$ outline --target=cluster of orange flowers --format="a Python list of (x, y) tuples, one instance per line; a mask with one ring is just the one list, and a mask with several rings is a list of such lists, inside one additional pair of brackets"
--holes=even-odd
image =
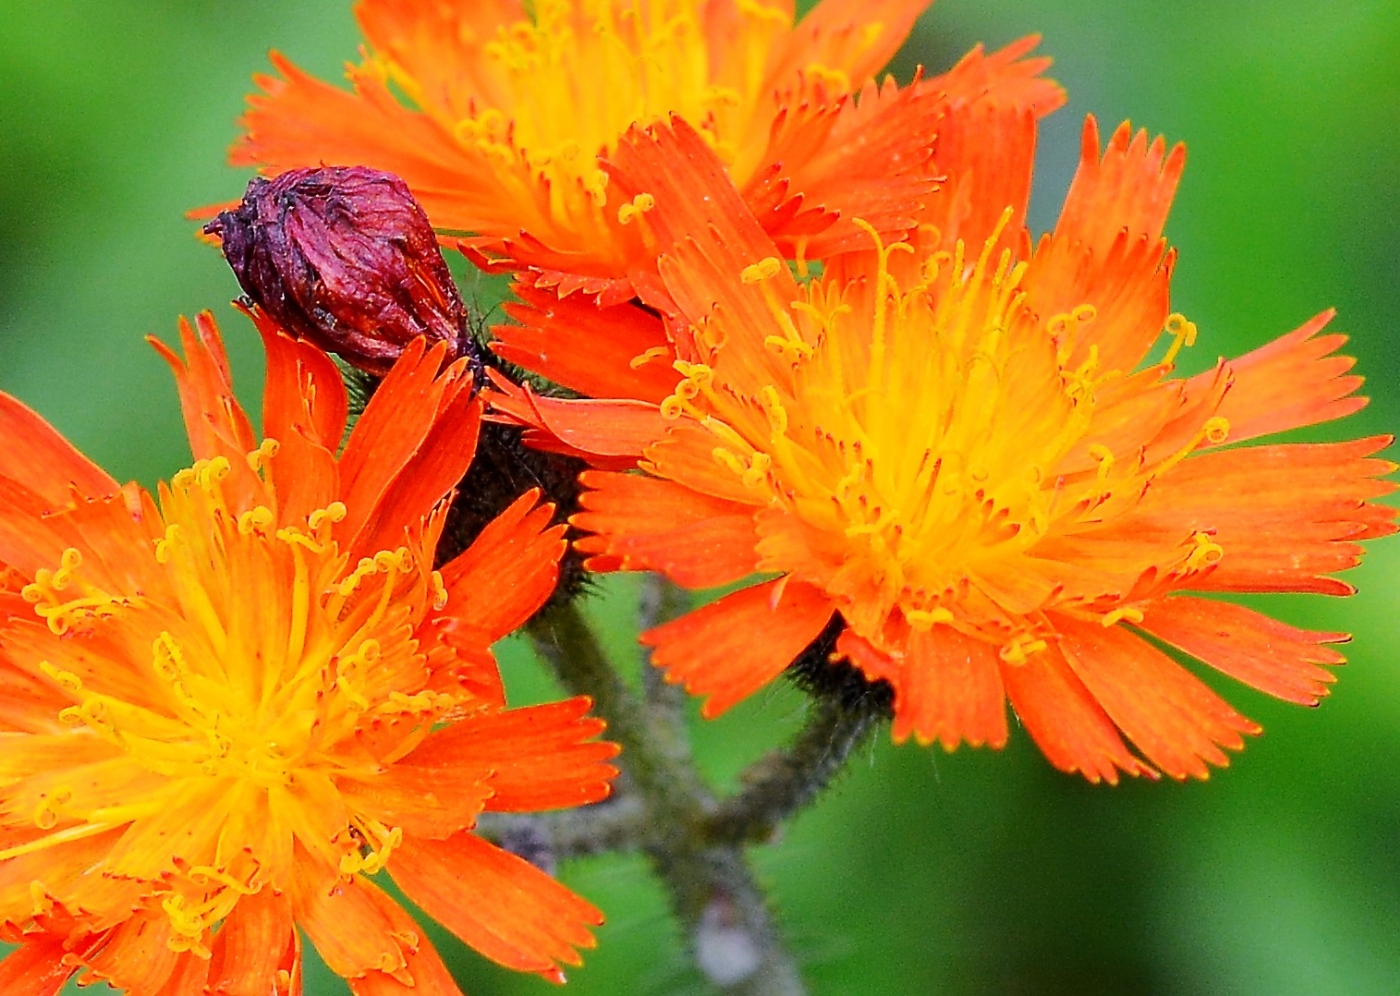
[(526, 493), (450, 563), (436, 558), (449, 502), (472, 461), (482, 415), (522, 426), (534, 447), (587, 460), (576, 545), (592, 571), (653, 570), (693, 590), (757, 580), (642, 636), (657, 663), (717, 714), (772, 681), (821, 634), (840, 624), (831, 658), (893, 688), (895, 740), (1001, 746), (1008, 737), (1006, 701), (1055, 767), (1114, 783), (1121, 773), (1203, 778), (1257, 728), (1161, 648), (1169, 646), (1267, 694), (1309, 705), (1325, 694), (1343, 634), (1297, 630), (1216, 593), (1351, 590), (1333, 575), (1358, 563), (1361, 541), (1393, 532), (1383, 437), (1328, 444), (1238, 444), (1349, 414), (1364, 404), (1326, 313), (1263, 348), (1189, 378), (1172, 373), (1197, 328), (1169, 305), (1174, 253), (1161, 237), (1185, 153), (1121, 126), (1103, 147), (1095, 121), (1085, 123), (1082, 160), (1055, 230), (1034, 242), (1025, 227), (1038, 119), (1064, 103), (1031, 39), (904, 85), (875, 79), (928, 0), (825, 0), (799, 20), (790, 0), (362, 0), (355, 9), (369, 46), (343, 91), (274, 56), (280, 76), (260, 78), (233, 160), (275, 174), (317, 164), (361, 164), (402, 176), (444, 241), (515, 281), (495, 353), (572, 393), (549, 397), (494, 372), (490, 391), (445, 346), (405, 345), (350, 432), (342, 376), (325, 353), (254, 308), (268, 357), (261, 438), (233, 396), (220, 336), (207, 315), (181, 331), (183, 357), (157, 343), (176, 375), (195, 462), (152, 493), (110, 479), (18, 401), (0, 395), (0, 914), (17, 949), (0, 966), (4, 993), (53, 994), (76, 972), (138, 995), (300, 993), (301, 935), (361, 996), (458, 992), (420, 926), (371, 879), (382, 870), (427, 914), (496, 962), (559, 979), (602, 915), (538, 869), (472, 832), (482, 811), (536, 811), (602, 800), (616, 772), (587, 700), (508, 709), (490, 645), (525, 622), (553, 593), (567, 539), (538, 493)]

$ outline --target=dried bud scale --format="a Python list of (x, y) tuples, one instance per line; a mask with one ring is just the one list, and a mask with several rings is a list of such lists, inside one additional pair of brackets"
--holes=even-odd
[(221, 213), (204, 230), (220, 239), (223, 252), (248, 298), (291, 333), (308, 340), (370, 374), (383, 375), (411, 340), (419, 336), (449, 344), (449, 360), (476, 353), (467, 328), (466, 311), (439, 249), (431, 225), (402, 180), (392, 174), (360, 166), (293, 169), (274, 178), (253, 178), (239, 207)]

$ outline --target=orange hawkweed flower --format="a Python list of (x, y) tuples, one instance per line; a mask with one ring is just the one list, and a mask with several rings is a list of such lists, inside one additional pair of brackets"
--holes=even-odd
[[(1052, 763), (1098, 782), (1125, 773), (1203, 777), (1258, 728), (1144, 637), (1157, 639), (1273, 696), (1312, 705), (1324, 694), (1343, 634), (1297, 630), (1237, 604), (1189, 593), (1296, 591), (1343, 595), (1353, 589), (1331, 575), (1358, 563), (1361, 541), (1393, 532), (1394, 510), (1369, 501), (1390, 491), (1394, 464), (1370, 456), (1391, 440), (1237, 446), (1261, 436), (1344, 416), (1364, 404), (1326, 313), (1271, 344), (1191, 378), (1172, 377), (1173, 361), (1197, 328), (1168, 307), (1173, 255), (1160, 237), (1185, 154), (1121, 127), (1102, 153), (1090, 118), (1079, 169), (1056, 230), (1034, 246), (1007, 222), (1022, 217), (1021, 185), (986, 176), (972, 201), (953, 196), (933, 202), (910, 242), (883, 243), (871, 229), (869, 249), (827, 260), (821, 278), (799, 283), (702, 143), (683, 128), (633, 132), (615, 157), (614, 186), (625, 194), (651, 193), (655, 231), (671, 236), (659, 259), (672, 340), (635, 309), (612, 336), (655, 343), (611, 377), (621, 387), (658, 364), (645, 390), (609, 400), (508, 399), (559, 446), (600, 454), (598, 463), (638, 461), (645, 474), (590, 470), (576, 523), (594, 570), (652, 569), (694, 589), (731, 584), (756, 573), (776, 575), (643, 635), (670, 679), (708, 697), (704, 712), (713, 716), (772, 680), (838, 616), (845, 622), (833, 654), (894, 688), (894, 738), (999, 746), (1007, 740), (1006, 699)], [(559, 350), (576, 341), (583, 309), (561, 303), (526, 331)], [(1165, 329), (1171, 343), (1159, 360), (1147, 358)]]
[(0, 991), (54, 994), (76, 970), (133, 994), (300, 993), (300, 929), (357, 994), (458, 992), (422, 929), (370, 877), (383, 870), (427, 913), (494, 961), (560, 979), (559, 962), (574, 963), (600, 913), (542, 872), (470, 833), (482, 809), (537, 810), (602, 800), (615, 773), (586, 700), (507, 710), (490, 644), (534, 612), (552, 591), (563, 540), (530, 494), (496, 520), (462, 556), (436, 572), (432, 562), (450, 491), (472, 458), (480, 412), (462, 361), (439, 373), (443, 347), (409, 346), (341, 447), (348, 405), (339, 375), (325, 354), (264, 324), (268, 369), (262, 442), (232, 395), (224, 349), (211, 318), (205, 316), (181, 329), (185, 360), (157, 345), (175, 371), (196, 463), (151, 494), (113, 481), (21, 403), (0, 394), (0, 662), (0, 915), (18, 949), (0, 964)]
[(629, 127), (679, 115), (696, 127), (723, 162), (753, 213), (788, 256), (823, 255), (861, 244), (855, 216), (894, 236), (904, 232), (919, 201), (937, 182), (929, 161), (933, 136), (951, 101), (992, 90), (1018, 98), (1028, 92), (1041, 115), (1064, 102), (1060, 88), (1038, 76), (1049, 60), (1020, 58), (1036, 43), (1033, 38), (988, 57), (977, 50), (949, 74), (902, 89), (871, 81), (903, 41), (929, 0), (824, 0), (797, 22), (792, 0), (461, 0), (361, 0), (354, 10), (370, 47), (364, 62), (347, 70), (354, 93), (319, 82), (274, 53), (280, 77), (261, 76), (231, 161), (275, 172), (320, 163), (360, 163), (396, 173), (406, 181), (436, 227), (471, 234), (465, 245), (480, 259), (533, 269), (528, 279), (563, 296), (581, 289), (613, 303), (634, 297), (633, 280), (652, 265), (646, 250), (648, 198), (627, 198), (611, 187), (602, 163)]

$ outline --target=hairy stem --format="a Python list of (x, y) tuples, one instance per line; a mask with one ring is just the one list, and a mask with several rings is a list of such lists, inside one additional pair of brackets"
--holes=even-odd
[(766, 754), (741, 775), (744, 790), (722, 801), (709, 815), (704, 829), (707, 839), (717, 844), (737, 845), (770, 841), (786, 819), (813, 802), (845, 765), (852, 752), (861, 746), (884, 723), (885, 713), (878, 702), (852, 704), (829, 698), (813, 700), (806, 724), (787, 747)]
[(550, 871), (558, 861), (634, 849), (640, 837), (645, 811), (636, 797), (618, 794), (603, 802), (574, 809), (542, 814), (484, 813), (478, 818), (477, 830), (482, 836)]
[[(666, 732), (666, 741), (676, 751), (675, 760), (679, 763), (690, 764), (690, 738), (685, 722), (686, 693), (679, 685), (666, 682), (664, 672), (655, 667), (644, 665), (641, 676), (645, 707), (651, 720)], [(689, 606), (689, 594), (659, 574), (647, 574), (644, 580), (639, 608), (639, 632), (645, 632), (682, 614)]]
[(711, 843), (705, 839), (704, 829), (716, 803), (690, 759), (681, 724), (654, 715), (623, 682), (573, 601), (548, 608), (527, 626), (536, 648), (571, 693), (592, 696), (596, 712), (609, 722), (607, 735), (623, 746), (620, 760), (630, 791), (643, 807), (640, 843), (669, 892), (674, 911), (685, 928), (697, 966), (721, 991), (742, 996), (800, 996), (804, 992), (797, 969), (782, 945), (762, 895), (738, 845)]

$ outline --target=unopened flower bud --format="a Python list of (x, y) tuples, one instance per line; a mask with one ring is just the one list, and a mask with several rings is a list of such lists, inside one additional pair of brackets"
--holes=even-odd
[(419, 336), (448, 343), (449, 360), (474, 352), (466, 327), (466, 312), (426, 216), (398, 176), (363, 166), (300, 168), (272, 178), (253, 178), (239, 207), (223, 212), (203, 229), (221, 240), (223, 253), (248, 297), (289, 333), (308, 340), (371, 374), (384, 375), (409, 342)]

